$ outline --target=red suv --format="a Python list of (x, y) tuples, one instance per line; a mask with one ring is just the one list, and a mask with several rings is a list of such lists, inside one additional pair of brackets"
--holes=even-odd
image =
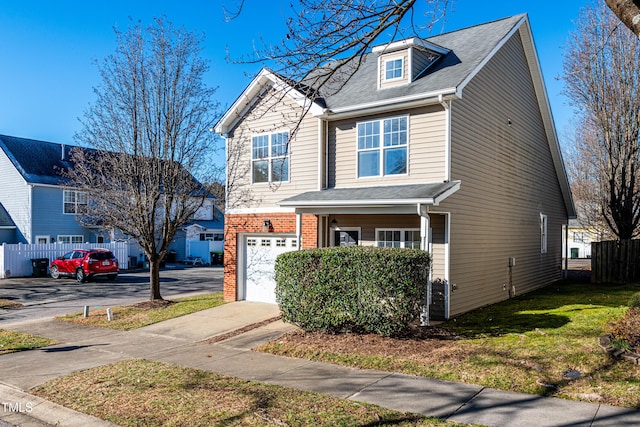
[(49, 267), (51, 277), (55, 279), (64, 276), (75, 277), (78, 282), (83, 282), (97, 276), (105, 276), (112, 281), (117, 277), (119, 270), (119, 266), (118, 261), (111, 251), (104, 249), (94, 249), (90, 250), (80, 249), (70, 251), (52, 261)]

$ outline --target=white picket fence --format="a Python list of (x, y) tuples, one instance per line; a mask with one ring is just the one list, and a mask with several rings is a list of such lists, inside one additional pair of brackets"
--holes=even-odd
[(128, 269), (129, 257), (129, 244), (126, 242), (109, 243), (61, 244), (57, 243), (49, 244), (2, 244), (0, 247), (0, 279), (12, 277), (24, 277), (31, 276), (34, 270), (32, 262), (33, 259), (42, 259), (46, 258), (49, 262), (58, 257), (71, 250), (80, 248), (85, 249), (103, 248), (111, 250), (119, 261), (119, 266), (122, 271)]

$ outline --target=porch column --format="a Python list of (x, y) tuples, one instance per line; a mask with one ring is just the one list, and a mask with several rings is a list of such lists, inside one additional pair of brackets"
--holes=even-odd
[[(426, 209), (418, 202), (417, 209), (420, 219), (420, 247), (422, 250), (429, 251), (430, 247), (430, 218)], [(427, 289), (424, 290), (424, 298), (421, 315), (420, 316), (420, 326), (429, 326), (429, 305), (431, 302), (431, 268), (429, 268)]]
[(302, 214), (298, 212), (296, 212), (296, 236), (298, 243), (298, 250), (302, 249)]

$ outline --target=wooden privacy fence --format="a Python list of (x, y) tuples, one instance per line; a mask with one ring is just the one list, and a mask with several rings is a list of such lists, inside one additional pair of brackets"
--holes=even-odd
[(592, 242), (591, 253), (591, 267), (592, 265), (591, 279), (592, 283), (626, 283), (640, 281), (640, 240), (620, 240), (618, 241), (612, 241)]
[(114, 243), (91, 244), (87, 243), (83, 244), (62, 244), (58, 243), (48, 244), (4, 244), (0, 245), (0, 279), (11, 277), (20, 277), (31, 276), (33, 272), (32, 259), (46, 259), (50, 261), (70, 250), (82, 248), (82, 249), (105, 248), (111, 250), (118, 259), (121, 270), (128, 268), (129, 256), (129, 244), (125, 242), (112, 242)]

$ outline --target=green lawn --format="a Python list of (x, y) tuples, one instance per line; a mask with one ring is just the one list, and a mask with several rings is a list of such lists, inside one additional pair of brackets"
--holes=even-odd
[(173, 318), (203, 310), (224, 304), (222, 292), (206, 294), (174, 299), (159, 303), (147, 302), (130, 306), (116, 307), (111, 307), (112, 321), (108, 320), (106, 307), (90, 311), (89, 316), (85, 318), (83, 313), (77, 313), (59, 317), (55, 319), (83, 325), (121, 330), (131, 330)]
[(55, 341), (50, 339), (28, 334), (16, 332), (0, 329), (0, 355), (14, 352), (34, 349), (50, 345), (55, 343)]
[[(614, 286), (574, 283), (553, 286), (469, 313), (439, 325), (461, 337), (456, 340), (426, 340), (422, 342), (389, 339), (384, 346), (377, 345), (374, 351), (365, 344), (342, 347), (330, 343), (339, 337), (319, 336), (311, 340), (281, 339), (263, 346), (260, 350), (276, 354), (326, 361), (355, 367), (379, 369), (476, 384), (499, 389), (579, 400), (592, 401), (627, 407), (640, 408), (640, 367), (627, 361), (614, 360), (598, 346), (598, 337), (606, 333), (609, 326), (624, 314), (629, 297), (640, 290), (639, 285)], [(406, 353), (385, 354), (384, 348), (408, 348)], [(566, 374), (578, 370), (582, 377), (572, 380)]]

